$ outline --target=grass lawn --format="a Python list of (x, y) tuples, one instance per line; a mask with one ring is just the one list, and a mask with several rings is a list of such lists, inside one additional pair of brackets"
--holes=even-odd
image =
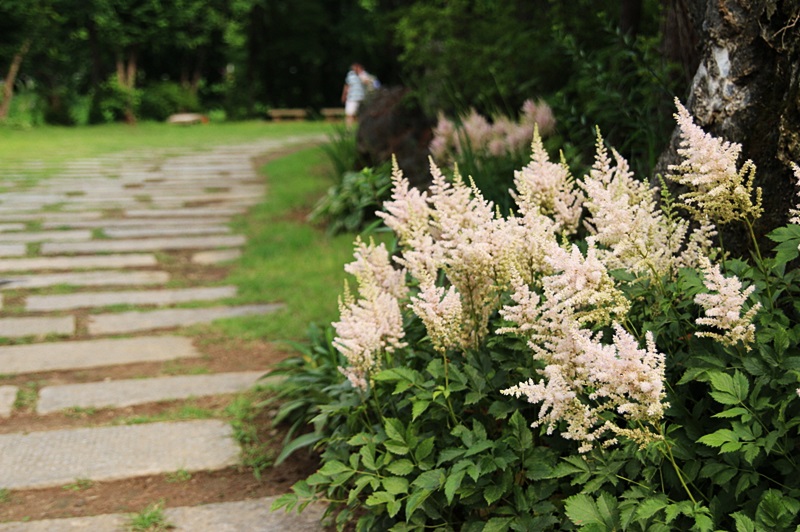
[(285, 309), (267, 317), (242, 318), (224, 322), (225, 332), (239, 337), (296, 340), (303, 337), (310, 322), (329, 323), (338, 317), (337, 299), (342, 290), (345, 276), (343, 265), (353, 260), (353, 242), (356, 235), (348, 234), (329, 237), (322, 228), (311, 227), (306, 220), (306, 215), (331, 184), (329, 177), (329, 162), (321, 147), (304, 150), (268, 163), (264, 168), (268, 188), (266, 200), (238, 222), (237, 231), (248, 235), (248, 244), (229, 281), (239, 287), (240, 298), (245, 302), (268, 301), (280, 301), (286, 304)]

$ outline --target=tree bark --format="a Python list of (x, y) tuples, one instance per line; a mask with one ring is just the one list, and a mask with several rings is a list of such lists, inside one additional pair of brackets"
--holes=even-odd
[(13, 94), (14, 86), (21, 64), (31, 45), (31, 40), (27, 39), (22, 44), (18, 52), (14, 55), (4, 82), (2, 100), (0, 100), (0, 121), (5, 120), (8, 115)]
[[(702, 45), (700, 63), (694, 75), (685, 105), (694, 116), (697, 124), (711, 134), (742, 145), (741, 163), (750, 158), (757, 166), (756, 186), (762, 187), (764, 212), (756, 226), (756, 232), (762, 248), (771, 246), (763, 235), (787, 222), (789, 209), (796, 204), (795, 181), (788, 162), (800, 162), (800, 3), (777, 0), (688, 0), (689, 9), (702, 14), (701, 24), (696, 25)], [(722, 229), (727, 249), (738, 255), (746, 254), (748, 249), (747, 234), (736, 223)], [(669, 146), (661, 156), (655, 173), (668, 174), (668, 165), (679, 163), (677, 152), (679, 137), (676, 127)]]
[(117, 62), (116, 66), (118, 83), (127, 93), (126, 109), (124, 111), (126, 123), (132, 124), (136, 124), (136, 119), (133, 100), (133, 92), (135, 88), (137, 71), (137, 53), (135, 48), (130, 48), (125, 56), (121, 54), (117, 56)]

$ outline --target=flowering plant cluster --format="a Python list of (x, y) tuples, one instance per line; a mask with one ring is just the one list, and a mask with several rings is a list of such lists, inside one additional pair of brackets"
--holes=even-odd
[(443, 113), (439, 114), (438, 123), (434, 130), (434, 137), (429, 146), (432, 156), (442, 164), (456, 161), (467, 152), (497, 157), (525, 152), (536, 126), (543, 135), (551, 133), (555, 126), (555, 120), (551, 108), (542, 99), (537, 102), (530, 99), (524, 102), (520, 111), (520, 117), (518, 121), (499, 114), (490, 121), (474, 109), (455, 122), (447, 118)]
[(395, 163), (393, 196), (378, 214), (396, 237), (397, 249), (390, 255), (384, 244), (357, 242), (355, 260), (346, 269), (357, 279), (357, 293), (345, 292), (332, 343), (347, 362), (338, 369), (350, 382), (352, 395), (315, 417), (316, 424), (336, 411), (348, 421), (332, 428), (324, 440), (323, 468), (280, 501), (279, 506), (320, 497), (332, 503), (341, 525), (364, 509), (358, 527), (403, 530), (434, 527), (469, 530), (542, 529), (579, 525), (594, 529), (667, 530), (681, 528), (793, 529), (800, 506), (800, 478), (792, 451), (800, 442), (800, 331), (793, 299), (800, 290), (787, 264), (800, 256), (800, 225), (789, 225), (770, 236), (780, 244), (775, 259), (763, 259), (757, 247), (753, 265), (728, 257), (713, 241), (721, 224), (744, 223), (751, 232), (760, 211), (760, 190), (753, 187), (755, 166), (749, 161), (737, 170), (740, 147), (705, 134), (677, 101), (683, 160), (667, 178), (689, 188), (678, 198), (693, 217), (693, 224), (677, 216), (671, 195), (634, 179), (626, 161), (597, 135), (595, 163), (587, 175), (575, 180), (564, 161), (551, 161), (535, 126), (529, 164), (514, 173), (514, 210), (505, 216), (457, 171), (451, 180), (431, 161), (433, 184), (425, 193), (411, 187)]

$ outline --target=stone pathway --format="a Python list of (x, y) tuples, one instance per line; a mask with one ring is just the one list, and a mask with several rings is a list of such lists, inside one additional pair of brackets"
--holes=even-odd
[[(225, 302), (236, 296), (236, 287), (214, 284), (172, 279), (167, 264), (180, 258), (196, 271), (239, 258), (245, 238), (232, 233), (229, 221), (260, 201), (266, 191), (254, 168), (252, 158), (297, 142), (322, 141), (319, 137), (299, 137), (169, 156), (136, 157), (120, 155), (75, 162), (62, 173), (31, 188), (0, 194), (0, 410), (0, 424), (25, 404), (35, 404), (36, 416), (59, 415), (73, 410), (114, 409), (192, 398), (234, 394), (251, 388), (268, 369), (195, 375), (146, 375), (141, 378), (109, 379), (102, 372), (126, 365), (197, 359), (205, 355), (180, 328), (236, 316), (268, 314), (282, 308), (266, 294), (264, 304), (230, 305)], [(26, 490), (66, 485), (76, 480), (107, 481), (180, 471), (214, 471), (240, 463), (240, 448), (227, 421), (213, 419), (11, 432), (0, 435), (0, 490)], [(312, 508), (300, 515), (269, 512), (272, 498), (164, 509), (167, 520), (179, 530), (245, 531), (319, 530), (320, 508)], [(124, 530), (130, 517), (119, 514), (0, 524), (0, 531)], [(63, 383), (58, 374), (92, 370), (94, 380)], [(2, 381), (28, 375), (37, 385), (26, 389)]]

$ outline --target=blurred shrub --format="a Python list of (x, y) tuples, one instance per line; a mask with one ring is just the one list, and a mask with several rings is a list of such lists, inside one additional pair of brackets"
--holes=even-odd
[(334, 128), (333, 132), (328, 135), (328, 143), (322, 146), (322, 148), (332, 165), (332, 176), (335, 181), (339, 182), (346, 172), (350, 172), (356, 169), (357, 161), (357, 157), (355, 129), (341, 125)]
[(105, 122), (113, 122), (125, 120), (128, 110), (136, 115), (141, 99), (141, 90), (128, 88), (119, 84), (116, 77), (112, 76), (111, 78), (101, 85), (100, 92), (97, 98), (97, 110), (90, 115), (90, 122), (94, 123)]
[(161, 82), (149, 86), (143, 89), (139, 111), (140, 118), (159, 121), (163, 121), (173, 114), (183, 112), (196, 112), (200, 110), (200, 106), (197, 96), (176, 82)]
[(331, 187), (325, 196), (320, 199), (309, 217), (312, 222), (325, 223), (330, 234), (336, 234), (342, 232), (358, 232), (371, 222), (376, 221), (375, 211), (380, 210), (384, 200), (389, 199), (391, 187), (391, 180), (388, 172), (380, 169), (365, 168), (358, 172), (345, 172), (340, 183)]
[(572, 146), (582, 146), (582, 161), (591, 161), (593, 155), (591, 151), (596, 126), (600, 127), (607, 141), (629, 160), (633, 170), (643, 178), (648, 177), (659, 155), (667, 145), (674, 126), (672, 118), (674, 96), (683, 93), (683, 78), (677, 75), (678, 66), (663, 59), (659, 51), (660, 36), (632, 36), (624, 34), (607, 22), (604, 31), (590, 44), (580, 42), (575, 35), (561, 28), (556, 28), (556, 40), (571, 65), (571, 74), (563, 86), (551, 101), (555, 112), (559, 119), (559, 131), (567, 135)]

